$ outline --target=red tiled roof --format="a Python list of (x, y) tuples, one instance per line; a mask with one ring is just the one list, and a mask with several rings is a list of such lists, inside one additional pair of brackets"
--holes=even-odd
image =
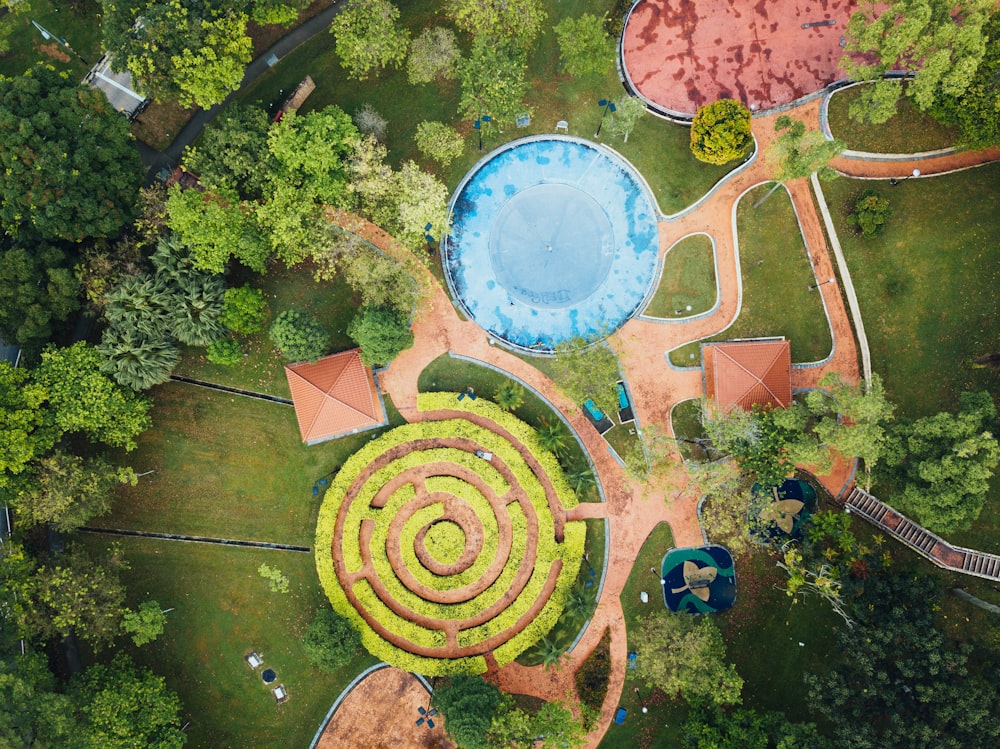
[(791, 370), (790, 341), (781, 339), (717, 343), (704, 345), (703, 353), (706, 396), (714, 400), (717, 407), (726, 412), (736, 406), (748, 411), (755, 405), (784, 408), (791, 404)]
[(303, 441), (309, 444), (385, 424), (386, 419), (378, 394), (371, 369), (362, 363), (358, 348), (325, 357), (314, 363), (305, 362), (289, 365), (285, 369)]

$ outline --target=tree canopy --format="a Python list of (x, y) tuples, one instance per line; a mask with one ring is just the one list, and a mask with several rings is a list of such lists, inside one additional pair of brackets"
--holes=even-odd
[(414, 338), (409, 326), (408, 315), (390, 307), (363, 306), (348, 325), (347, 334), (357, 343), (361, 350), (361, 358), (364, 364), (370, 366), (380, 366), (388, 364), (402, 351), (412, 346)]
[(529, 49), (540, 31), (547, 17), (540, 0), (447, 0), (446, 11), (459, 29), (472, 35), (477, 41), (481, 39), (488, 45), (511, 43), (525, 50)]
[(613, 67), (615, 59), (614, 43), (604, 28), (604, 18), (600, 18), (590, 13), (584, 13), (577, 18), (566, 17), (555, 26), (554, 30), (560, 50), (560, 56), (563, 68), (568, 73), (574, 76), (597, 75), (606, 73)]
[(502, 123), (513, 123), (517, 115), (523, 108), (523, 100), (529, 87), (526, 75), (527, 66), (525, 53), (521, 48), (508, 44), (494, 43), (483, 37), (476, 37), (468, 57), (461, 59), (458, 64), (458, 72), (461, 85), (460, 114), (471, 119), (486, 115)]
[(701, 161), (712, 164), (721, 165), (744, 157), (752, 146), (753, 138), (751, 131), (751, 114), (749, 109), (740, 102), (730, 99), (721, 99), (698, 109), (691, 125), (690, 141), (692, 153)]
[(18, 245), (5, 249), (0, 247), (0, 335), (8, 341), (30, 346), (37, 346), (51, 337), (54, 325), (64, 320), (79, 307), (80, 282), (75, 277), (65, 252), (54, 245), (41, 243), (33, 247)]
[(898, 80), (881, 78), (889, 70), (907, 70), (915, 74), (907, 89), (908, 94), (921, 110), (928, 110), (941, 95), (960, 96), (969, 87), (985, 54), (987, 38), (983, 28), (996, 9), (994, 0), (896, 0), (887, 6), (873, 4), (853, 13), (847, 25), (845, 55), (840, 63), (851, 79), (876, 81), (873, 85), (864, 87), (861, 97), (851, 108), (851, 116), (860, 121), (878, 124), (887, 121), (894, 113), (902, 88)]
[(131, 137), (127, 120), (113, 110), (102, 92), (71, 79), (69, 74), (40, 63), (15, 78), (0, 76), (0, 173), (0, 224), (7, 233), (19, 237), (39, 236), (46, 239), (61, 239), (78, 242), (87, 237), (108, 237), (116, 235), (123, 224), (133, 218), (143, 173), (138, 152)]
[(359, 633), (348, 620), (324, 605), (317, 613), (302, 639), (303, 649), (311, 662), (323, 670), (334, 671), (348, 664), (361, 651), (361, 642)]
[(445, 728), (450, 737), (463, 749), (492, 749), (487, 739), (493, 720), (499, 713), (502, 701), (502, 695), (497, 687), (478, 676), (461, 675), (452, 677), (449, 683), (436, 689), (433, 698), (433, 703), (445, 717)]
[(398, 26), (399, 10), (388, 0), (348, 0), (332, 21), (330, 29), (335, 38), (335, 47), (343, 68), (347, 71), (350, 78), (361, 79), (386, 67), (400, 65), (405, 58), (409, 42), (409, 30)]
[(931, 416), (896, 424), (891, 431), (887, 446), (884, 470), (880, 472), (877, 484), (892, 487), (890, 503), (933, 532), (946, 533), (966, 527), (979, 516), (995, 468), (1000, 460), (1000, 446), (995, 436), (997, 411), (989, 392), (961, 394), (958, 413), (942, 412)]
[(775, 121), (775, 131), (780, 133), (769, 149), (768, 156), (777, 168), (777, 178), (779, 182), (808, 177), (816, 171), (821, 179), (828, 180), (836, 177), (836, 172), (828, 166), (829, 161), (843, 151), (845, 145), (837, 140), (827, 140), (822, 132), (815, 130), (807, 130), (803, 122), (781, 114)]

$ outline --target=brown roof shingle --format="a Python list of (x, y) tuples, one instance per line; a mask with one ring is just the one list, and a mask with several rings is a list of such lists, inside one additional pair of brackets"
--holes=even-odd
[(310, 444), (386, 424), (387, 420), (377, 389), (371, 369), (362, 363), (358, 348), (322, 358), (315, 363), (305, 362), (288, 365), (285, 369), (303, 441)]
[(783, 339), (773, 339), (706, 344), (703, 348), (706, 396), (714, 400), (717, 407), (726, 411), (736, 406), (749, 411), (755, 405), (784, 408), (791, 404), (791, 369), (790, 342)]

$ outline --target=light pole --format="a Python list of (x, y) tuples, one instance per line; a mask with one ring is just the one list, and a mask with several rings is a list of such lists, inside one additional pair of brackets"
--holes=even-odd
[(594, 137), (599, 137), (605, 116), (609, 111), (613, 113), (617, 110), (612, 100), (602, 99), (598, 101), (598, 106), (602, 107), (603, 109), (599, 125)]
[(59, 37), (42, 26), (37, 22), (33, 20), (31, 22), (34, 27), (38, 30), (45, 40), (52, 40), (61, 45), (70, 51), (80, 59), (80, 61), (86, 65), (91, 65), (71, 47), (68, 41), (64, 38)]
[(488, 115), (482, 115), (477, 118), (473, 126), (479, 133), (479, 142), (478, 149), (481, 153), (483, 151), (482, 132), (482, 123), (489, 123), (493, 119)]
[(835, 282), (835, 278), (831, 276), (828, 280), (814, 284), (810, 284), (807, 289), (811, 291), (820, 287), (820, 286)]
[(424, 228), (424, 236), (425, 240), (428, 244), (428, 253), (433, 254), (434, 250), (435, 238), (431, 235), (432, 223), (427, 223)]
[(644, 714), (648, 713), (648, 709), (645, 705), (643, 701), (638, 687), (634, 687), (634, 691), (641, 706), (641, 710)]
[(921, 172), (919, 169), (914, 169), (910, 175), (900, 180), (893, 178), (890, 179), (890, 186), (894, 187), (901, 183), (906, 181), (909, 179), (920, 176)]

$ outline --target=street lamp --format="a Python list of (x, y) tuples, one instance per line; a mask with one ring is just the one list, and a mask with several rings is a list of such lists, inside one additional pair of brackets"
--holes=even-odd
[(436, 241), (430, 232), (432, 228), (432, 223), (427, 223), (424, 228), (424, 236), (425, 240), (428, 244), (428, 251), (431, 255), (434, 253), (434, 245)]
[(595, 134), (595, 138), (599, 137), (605, 116), (610, 110), (613, 114), (616, 110), (615, 104), (611, 101), (606, 99), (602, 99), (598, 101), (598, 106), (602, 107), (603, 109), (599, 126)]
[(638, 687), (634, 687), (634, 691), (641, 706), (641, 710), (644, 714), (648, 713), (648, 709), (643, 701)]
[(811, 284), (808, 286), (808, 290), (814, 290), (820, 287), (820, 286), (835, 282), (835, 278), (831, 276), (828, 280), (814, 284)]
[(914, 169), (910, 175), (906, 177), (901, 180), (897, 180), (896, 178), (891, 178), (889, 181), (891, 186), (896, 187), (900, 182), (904, 182), (909, 179), (920, 176), (921, 172), (919, 169)]
[(64, 38), (59, 37), (42, 26), (38, 22), (31, 20), (32, 25), (36, 28), (45, 40), (52, 40), (61, 45), (78, 57), (83, 64), (87, 65), (91, 65), (71, 47), (68, 41)]
[(481, 153), (483, 151), (482, 132), (482, 123), (489, 123), (493, 119), (488, 115), (482, 115), (477, 118), (473, 126), (479, 133), (479, 144), (478, 149)]

